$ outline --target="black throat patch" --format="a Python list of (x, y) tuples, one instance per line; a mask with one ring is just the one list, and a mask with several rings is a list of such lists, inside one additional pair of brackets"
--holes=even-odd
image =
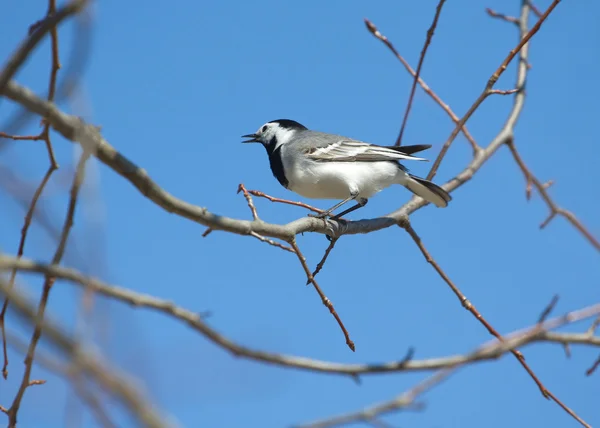
[(264, 146), (267, 151), (270, 163), (270, 167), (274, 177), (278, 180), (281, 185), (287, 189), (289, 182), (285, 176), (281, 153), (282, 144), (276, 148), (277, 143), (277, 139), (274, 137), (270, 142), (270, 144)]

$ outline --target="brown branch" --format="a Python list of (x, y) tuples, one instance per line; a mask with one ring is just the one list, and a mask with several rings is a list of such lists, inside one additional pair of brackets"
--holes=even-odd
[(531, 187), (534, 186), (550, 210), (549, 216), (540, 224), (540, 228), (545, 228), (549, 223), (553, 219), (558, 215), (563, 217), (573, 225), (588, 241), (593, 247), (600, 251), (600, 241), (592, 235), (589, 231), (577, 218), (573, 213), (558, 206), (550, 196), (547, 190), (549, 186), (547, 183), (543, 183), (533, 175), (521, 157), (516, 148), (513, 139), (506, 143), (515, 161), (521, 170), (526, 180), (526, 198), (530, 200), (531, 192)]
[(587, 377), (588, 376), (592, 375), (595, 371), (600, 365), (600, 354), (598, 357), (592, 365), (586, 372)]
[(345, 337), (346, 343), (353, 352), (355, 351), (355, 344), (350, 338), (349, 334), (342, 321), (329, 298), (325, 295), (316, 281), (308, 266), (305, 258), (296, 243), (295, 238), (289, 242), (296, 254), (304, 270), (308, 280), (313, 286), (319, 295), (323, 304), (325, 305), (336, 320)]
[(305, 208), (312, 211), (320, 214), (325, 211), (304, 203), (282, 199), (270, 196), (260, 191), (254, 190), (249, 190), (248, 193), (255, 196), (265, 198), (272, 202), (286, 204), (300, 207)]
[[(256, 208), (254, 204), (251, 196), (245, 187), (241, 182), (238, 187), (237, 193), (243, 192), (243, 194), (247, 202), (249, 208), (255, 221), (260, 221)], [(291, 253), (295, 253), (294, 249), (278, 242), (263, 236), (254, 231), (250, 231), (249, 235), (254, 237), (261, 241), (282, 249)], [(213, 230), (209, 228), (204, 232), (202, 236), (205, 237)]]
[[(25, 368), (21, 384), (10, 408), (8, 411), (10, 427), (16, 427), (17, 423), (17, 414), (27, 386), (29, 385), (35, 352), (39, 340), (41, 336), (44, 316), (50, 292), (55, 280), (52, 276), (46, 275), (36, 317), (36, 323), (25, 361)], [(52, 264), (60, 264), (65, 251), (68, 239), (72, 226), (80, 188), (84, 178), (86, 164), (91, 153), (84, 152), (79, 160), (71, 188), (69, 202), (60, 239), (57, 247), (52, 259)]]
[[(36, 190), (33, 196), (25, 217), (24, 224), (21, 231), (21, 237), (17, 253), (19, 258), (23, 255), (25, 243), (27, 235), (37, 203), (41, 195), (53, 172), (58, 168), (50, 138), (50, 123), (46, 122), (43, 130), (39, 135), (32, 138), (28, 137), (8, 137), (16, 140), (20, 139), (25, 140), (29, 139), (34, 140), (44, 139), (50, 164), (46, 173)], [(50, 29), (51, 39), (51, 54), (52, 58), (47, 101), (52, 102), (54, 99), (57, 74), (60, 67), (60, 63), (58, 47), (58, 34), (56, 24)], [(5, 299), (0, 315), (0, 329), (2, 334), (3, 352), (3, 363), (2, 374), (5, 380), (8, 375), (8, 357), (6, 348), (5, 325), (5, 315), (9, 301)], [(56, 0), (49, 0), (47, 15), (46, 19), (49, 19), (56, 14)], [(11, 287), (14, 285), (16, 271), (12, 271), (9, 283)], [(6, 133), (0, 133), (0, 136), (6, 136)], [(36, 27), (40, 27), (43, 23), (39, 23)]]
[[(21, 258), (24, 253), (24, 249), (28, 233), (37, 204), (38, 201), (54, 169), (49, 168), (41, 182), (35, 191), (25, 217), (24, 224), (21, 230), (21, 236), (17, 252), (17, 258)], [(8, 298), (5, 298), (0, 315), (0, 328), (2, 335), (4, 361), (2, 371), (3, 378), (7, 380), (8, 372), (7, 368), (9, 363), (7, 351), (5, 324), (5, 316), (9, 303)], [(13, 287), (15, 282), (17, 270), (13, 268), (9, 281), (9, 287)]]
[[(466, 297), (441, 268), (426, 249), (417, 233), (412, 227), (407, 219), (402, 226), (411, 237), (422, 253), (425, 258), (452, 290), (459, 300), (464, 308), (468, 310), (490, 333), (501, 341), (504, 340), (501, 336)], [(527, 372), (536, 384), (545, 398), (550, 398), (566, 411), (569, 414), (584, 426), (589, 427), (573, 410), (568, 407), (550, 391), (546, 388), (526, 362), (521, 352), (513, 348), (511, 352)], [(549, 307), (548, 312), (550, 311), (555, 303), (554, 298)], [(542, 314), (543, 318), (548, 314)]]
[[(320, 260), (312, 274), (313, 278), (321, 271), (329, 255), (330, 254), (339, 238), (331, 238), (330, 242), (321, 260)], [(310, 284), (310, 279), (308, 279), (306, 285)]]
[[(415, 71), (409, 64), (399, 53), (387, 37), (382, 34), (372, 22), (367, 19), (364, 19), (367, 28), (372, 35), (384, 43), (392, 52), (405, 68), (417, 81), (426, 94), (427, 94), (445, 111), (455, 124), (458, 124), (460, 119), (458, 117), (451, 109), (426, 83), (420, 76), (418, 79)], [(473, 137), (465, 126), (461, 126), (461, 130), (470, 144), (475, 154), (476, 153), (481, 150)]]
[(518, 18), (511, 16), (506, 15), (495, 11), (490, 8), (486, 8), (485, 10), (486, 12), (490, 17), (499, 19), (510, 23), (515, 24), (518, 26), (520, 24), (520, 20)]
[(252, 214), (254, 220), (258, 220), (259, 218), (255, 207), (252, 199), (249, 193), (246, 189), (242, 183), (240, 183), (238, 187), (237, 193), (243, 192), (244, 197), (247, 201), (248, 206)]
[(8, 134), (3, 132), (0, 132), (0, 138), (12, 139), (13, 140), (17, 141), (21, 140), (30, 141), (34, 141), (41, 140), (43, 137), (39, 135), (17, 136)]
[[(525, 45), (538, 31), (547, 18), (561, 0), (554, 0), (543, 15), (539, 19), (535, 25), (521, 37), (519, 42), (516, 47), (512, 49), (496, 71), (490, 77), (483, 91), (460, 120), (448, 139), (444, 144), (430, 171), (427, 176), (427, 179), (430, 180), (435, 176), (438, 169), (450, 146), (460, 131), (461, 127), (465, 124), (482, 103), (491, 93), (491, 91), (499, 78), (504, 72), (509, 64)], [(521, 17), (521, 26), (526, 28), (527, 24)], [(528, 11), (524, 9), (526, 16)]]
[(531, 10), (538, 18), (542, 16), (542, 12), (537, 8), (533, 2), (534, 1), (528, 0), (527, 3)]
[(411, 109), (416, 88), (419, 78), (421, 70), (427, 50), (433, 37), (442, 8), (446, 0), (439, 0), (434, 17), (433, 21), (427, 32), (425, 43), (422, 49), (410, 93), (404, 116), (399, 134), (395, 146), (401, 146), (402, 138), (408, 118)]

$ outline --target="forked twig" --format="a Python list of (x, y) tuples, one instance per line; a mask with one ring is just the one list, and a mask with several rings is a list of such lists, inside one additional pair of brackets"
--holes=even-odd
[(248, 206), (252, 214), (254, 220), (260, 219), (259, 218), (256, 208), (255, 207), (252, 199), (244, 185), (241, 182), (238, 187), (237, 193), (243, 192), (244, 197), (247, 201)]
[(545, 12), (531, 29), (522, 37), (517, 45), (512, 49), (498, 68), (490, 77), (483, 91), (464, 115), (459, 121), (457, 125), (443, 146), (438, 156), (434, 162), (430, 171), (427, 176), (427, 179), (430, 180), (435, 176), (438, 169), (450, 146), (460, 131), (463, 126), (478, 108), (485, 99), (490, 95), (494, 85), (507, 68), (509, 64), (523, 47), (538, 31), (547, 18), (561, 0), (554, 0)]
[(419, 78), (421, 70), (427, 50), (433, 37), (442, 8), (446, 0), (439, 0), (434, 17), (433, 21), (427, 32), (426, 40), (422, 49), (410, 93), (400, 131), (396, 142), (396, 146), (401, 146), (402, 138), (408, 118), (411, 109), (416, 88)]
[(526, 196), (528, 200), (531, 195), (531, 186), (533, 185), (548, 207), (550, 212), (547, 218), (539, 225), (542, 230), (558, 215), (562, 216), (572, 224), (588, 241), (596, 250), (600, 251), (600, 241), (592, 235), (582, 223), (577, 218), (573, 213), (558, 206), (552, 199), (547, 191), (549, 184), (543, 183), (534, 176), (526, 165), (516, 149), (513, 138), (506, 143), (515, 161), (525, 177), (526, 183)]
[[(241, 182), (238, 187), (237, 193), (243, 192), (245, 198), (254, 220), (260, 220), (255, 206), (253, 200), (251, 196), (245, 187)], [(282, 249), (289, 252), (296, 253), (292, 248), (282, 244), (272, 239), (265, 237), (254, 231), (250, 231), (249, 235), (254, 237), (261, 241)], [(203, 233), (202, 237), (206, 236), (213, 230), (209, 228)]]
[(309, 282), (313, 284), (313, 286), (319, 295), (323, 304), (327, 307), (336, 320), (342, 331), (346, 340), (348, 346), (354, 353), (355, 349), (355, 344), (350, 338), (349, 334), (342, 321), (329, 298), (325, 295), (316, 281), (308, 266), (305, 258), (296, 243), (295, 239), (290, 241), (291, 248), (293, 248), (304, 270)]
[[(367, 19), (364, 19), (367, 28), (372, 35), (384, 43), (413, 77), (417, 76), (416, 72), (409, 64), (399, 53), (385, 35), (383, 35), (373, 23)], [(452, 110), (426, 83), (420, 76), (416, 80), (424, 91), (426, 93), (445, 111), (455, 124), (458, 124), (460, 119)], [(474, 154), (481, 150), (473, 137), (468, 130), (466, 126), (462, 125), (461, 130), (472, 147)]]

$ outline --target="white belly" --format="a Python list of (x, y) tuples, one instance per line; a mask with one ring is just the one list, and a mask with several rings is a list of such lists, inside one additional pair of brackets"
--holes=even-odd
[(292, 167), (284, 162), (284, 166), (289, 184), (289, 189), (305, 197), (315, 199), (344, 199), (348, 197), (354, 192), (358, 192), (358, 197), (369, 198), (378, 192), (394, 183), (398, 183), (406, 175), (393, 162), (319, 162), (304, 160)]

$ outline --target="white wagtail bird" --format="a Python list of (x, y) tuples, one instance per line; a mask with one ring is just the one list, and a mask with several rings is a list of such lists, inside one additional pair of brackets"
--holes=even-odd
[(351, 200), (355, 200), (357, 204), (333, 217), (338, 218), (366, 205), (370, 197), (393, 184), (404, 185), (408, 190), (439, 207), (446, 207), (451, 197), (444, 189), (429, 181), (412, 175), (399, 161), (406, 160), (427, 160), (412, 155), (427, 149), (432, 145), (392, 146), (379, 146), (336, 135), (310, 130), (296, 121), (285, 119), (279, 119), (267, 123), (260, 127), (256, 133), (241, 136), (248, 139), (242, 143), (261, 143), (265, 148), (269, 157), (271, 171), (282, 186), (304, 197), (315, 199), (336, 199), (342, 201), (317, 216), (323, 218), (329, 216), (337, 209)]

